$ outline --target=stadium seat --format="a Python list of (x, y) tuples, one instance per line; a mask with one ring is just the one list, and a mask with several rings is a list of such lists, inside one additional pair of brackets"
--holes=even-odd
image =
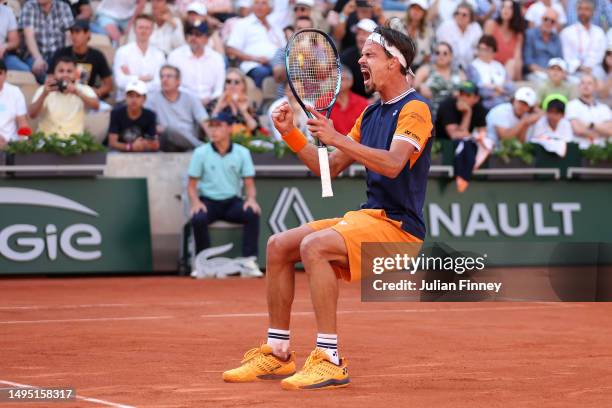
[(113, 62), (116, 49), (113, 48), (110, 40), (107, 35), (101, 34), (92, 33), (91, 38), (89, 44), (92, 48), (96, 48), (103, 53), (110, 67), (112, 67)]
[(102, 112), (91, 112), (86, 115), (85, 123), (85, 129), (94, 137), (97, 142), (102, 143), (106, 137), (110, 121), (110, 111), (104, 111)]

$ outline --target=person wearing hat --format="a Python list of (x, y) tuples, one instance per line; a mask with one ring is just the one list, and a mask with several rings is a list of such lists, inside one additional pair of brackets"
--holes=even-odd
[(440, 103), (435, 123), (436, 137), (440, 139), (451, 139), (455, 147), (456, 154), (454, 158), (455, 177), (457, 191), (462, 192), (466, 190), (470, 182), (473, 170), (476, 164), (479, 147), (484, 141), (486, 130), (486, 111), (481, 102), (478, 87), (472, 81), (464, 81), (459, 84), (459, 91), (456, 97), (451, 95)]
[[(196, 249), (196, 254), (210, 247), (208, 225), (218, 220), (243, 224), (243, 232), (241, 252), (249, 266), (248, 271), (242, 272), (242, 277), (264, 277), (256, 262), (258, 254), (259, 224), (261, 209), (256, 200), (256, 189), (254, 180), (255, 170), (249, 150), (245, 147), (231, 141), (233, 118), (226, 112), (219, 112), (208, 120), (207, 126), (210, 141), (194, 150), (188, 170), (188, 194), (191, 206), (190, 211)], [(243, 184), (246, 198), (243, 199), (242, 188)]]
[(435, 34), (427, 18), (427, 13), (429, 6), (428, 0), (410, 0), (406, 12), (405, 20), (403, 22), (398, 18), (391, 19), (391, 27), (403, 32), (414, 39), (417, 49), (417, 53), (412, 68), (415, 72), (421, 66), (429, 62), (435, 40)]
[(352, 46), (356, 45), (356, 30), (355, 26), (362, 20), (367, 19), (374, 21), (377, 25), (381, 25), (384, 21), (384, 14), (379, 2), (374, 0), (353, 0), (343, 1), (341, 0), (336, 2), (333, 12), (330, 12), (331, 16), (338, 16), (330, 21), (332, 28), (332, 36), (340, 46), (340, 50), (345, 50)]
[(94, 90), (86, 84), (82, 84), (77, 81), (77, 68), (75, 60), (67, 55), (57, 59), (53, 74), (46, 77), (45, 84), (39, 87), (33, 97), (28, 110), (31, 119), (40, 116), (38, 129), (47, 135), (56, 134), (64, 139), (74, 134), (83, 134), (85, 127), (86, 109), (95, 110), (99, 109), (100, 103)]
[(201, 2), (194, 1), (186, 8), (186, 14), (185, 25), (198, 26), (202, 22), (206, 22), (208, 25), (208, 34), (209, 40), (207, 46), (213, 49), (223, 56), (225, 53), (225, 46), (221, 37), (221, 31), (227, 30), (231, 33), (231, 23), (238, 18), (229, 19), (236, 15), (233, 13), (222, 13), (222, 17), (227, 17), (223, 22), (218, 18), (208, 13), (207, 7)]
[(222, 94), (225, 77), (225, 62), (221, 54), (207, 46), (209, 39), (209, 27), (205, 20), (196, 25), (185, 25), (185, 32), (187, 44), (180, 47), (173, 51), (168, 57), (168, 63), (180, 69), (182, 78), (182, 90), (191, 93), (201, 101), (204, 106), (212, 100), (217, 98)]
[(549, 94), (543, 101), (542, 108), (545, 113), (530, 129), (527, 136), (527, 141), (541, 145), (544, 149), (561, 157), (565, 157), (567, 147), (567, 143), (572, 141), (573, 137), (573, 132), (570, 122), (564, 116), (568, 99), (563, 94)]
[(574, 87), (571, 86), (566, 79), (567, 77), (567, 71), (568, 67), (566, 62), (560, 58), (552, 58), (549, 62), (547, 71), (548, 79), (537, 89), (538, 100), (543, 101), (549, 94), (560, 94), (569, 100), (575, 95)]
[(26, 102), (23, 94), (19, 88), (7, 82), (7, 67), (4, 60), (0, 59), (0, 150), (9, 142), (18, 139), (18, 130), (22, 128), (28, 128)]
[(367, 98), (371, 95), (366, 92), (364, 82), (363, 76), (361, 73), (361, 68), (358, 62), (361, 57), (362, 50), (369, 35), (373, 33), (377, 26), (376, 22), (367, 18), (359, 21), (355, 27), (355, 34), (356, 44), (342, 51), (340, 55), (340, 60), (342, 64), (346, 66), (351, 70), (353, 78), (353, 84), (350, 91)]
[[(183, 30), (183, 25), (180, 18), (174, 15), (168, 4), (168, 0), (151, 0), (151, 15), (154, 21), (152, 34), (150, 38), (150, 44), (163, 52), (167, 55), (173, 50), (184, 44), (185, 40)], [(133, 26), (128, 35), (128, 42), (133, 42), (136, 38), (134, 27)]]
[(501, 140), (515, 138), (522, 142), (525, 142), (528, 129), (543, 115), (541, 111), (536, 111), (537, 95), (535, 91), (529, 87), (522, 87), (517, 89), (511, 101), (496, 106), (488, 113), (486, 118), (487, 128), (487, 137), (493, 141), (495, 146), (499, 146)]
[(113, 149), (126, 152), (150, 152), (159, 150), (160, 144), (156, 132), (156, 116), (154, 112), (144, 107), (147, 91), (147, 86), (142, 80), (136, 80), (129, 82), (126, 88), (126, 93), (125, 104), (117, 106), (111, 113), (108, 138), (108, 145)]
[(61, 49), (56, 52), (50, 65), (48, 73), (52, 74), (57, 60), (64, 56), (72, 57), (76, 61), (78, 74), (78, 81), (91, 87), (95, 91), (98, 98), (103, 99), (109, 95), (112, 91), (113, 83), (112, 72), (104, 54), (100, 51), (87, 45), (91, 38), (89, 21), (83, 20), (76, 20), (70, 30), (70, 36), (72, 45)]

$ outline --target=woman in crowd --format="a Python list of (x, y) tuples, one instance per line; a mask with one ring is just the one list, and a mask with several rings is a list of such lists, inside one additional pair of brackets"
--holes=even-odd
[(478, 43), (477, 52), (477, 57), (468, 68), (467, 74), (470, 80), (478, 86), (483, 105), (487, 110), (501, 103), (507, 102), (510, 98), (513, 86), (503, 65), (493, 58), (497, 50), (497, 46), (495, 38), (489, 35), (483, 35)]
[(414, 86), (422, 95), (431, 100), (432, 106), (432, 112), (435, 117), (440, 102), (452, 94), (457, 87), (466, 77), (463, 71), (452, 64), (453, 58), (453, 51), (451, 46), (445, 42), (440, 42), (435, 47), (433, 63), (429, 64), (423, 65), (417, 70), (415, 79)]
[(414, 72), (421, 66), (428, 63), (430, 61), (432, 49), (435, 39), (435, 33), (427, 20), (428, 0), (410, 0), (407, 8), (405, 21), (403, 22), (398, 18), (392, 18), (390, 27), (403, 32), (415, 41), (417, 52), (414, 59), (412, 67)]
[(495, 60), (504, 65), (510, 79), (515, 81), (520, 80), (522, 69), (522, 51), (524, 39), (524, 32), (526, 28), (526, 22), (521, 13), (521, 7), (519, 3), (511, 0), (505, 0), (502, 4), (500, 12), (497, 18), (487, 20), (484, 26), (484, 33), (495, 38), (497, 45), (497, 50), (494, 56)]
[(245, 75), (238, 68), (228, 68), (226, 75), (224, 90), (223, 94), (217, 100), (213, 100), (207, 107), (212, 116), (222, 111), (229, 113), (233, 116), (235, 122), (233, 126), (233, 133), (245, 132), (252, 135), (259, 126), (256, 114), (256, 107), (254, 102), (249, 100), (247, 93), (247, 84)]
[(612, 105), (612, 42), (608, 47), (605, 54), (601, 65), (596, 66), (593, 71), (593, 73), (598, 80), (598, 84), (599, 96), (602, 102), (607, 104)]

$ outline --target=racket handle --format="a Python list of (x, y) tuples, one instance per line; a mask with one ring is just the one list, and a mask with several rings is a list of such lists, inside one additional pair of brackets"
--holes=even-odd
[(322, 188), (322, 197), (333, 197), (333, 193), (332, 189), (329, 163), (328, 152), (326, 147), (318, 147), (318, 153), (319, 163)]

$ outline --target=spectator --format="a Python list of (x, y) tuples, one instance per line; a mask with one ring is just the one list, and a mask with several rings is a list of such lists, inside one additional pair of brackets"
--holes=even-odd
[(533, 82), (543, 81), (547, 78), (546, 71), (547, 65), (550, 59), (563, 57), (561, 41), (555, 30), (557, 22), (557, 13), (551, 8), (547, 8), (542, 18), (542, 22), (541, 26), (528, 29), (526, 33), (525, 45), (523, 54), (524, 56), (524, 65), (525, 69), (528, 74), (527, 79)]
[(570, 73), (580, 72), (583, 73), (591, 73), (593, 69), (596, 65), (600, 64), (604, 57), (606, 46), (606, 36), (603, 30), (599, 27), (591, 23), (594, 10), (594, 5), (591, 0), (580, 0), (577, 8), (579, 22), (565, 28), (560, 35), (563, 51), (563, 57), (568, 64)]
[(561, 157), (565, 157), (567, 148), (567, 143), (572, 141), (573, 136), (572, 129), (570, 122), (564, 118), (565, 108), (568, 100), (562, 94), (550, 94), (543, 103), (543, 109), (546, 113), (533, 126), (528, 133), (527, 141), (541, 145), (544, 149)]
[(304, 17), (308, 18), (312, 21), (315, 28), (322, 29), (326, 31), (325, 29), (327, 25), (325, 21), (322, 17), (320, 12), (315, 9), (315, 0), (295, 0), (295, 4), (293, 8), (293, 16), (292, 21), (296, 21), (300, 18)]
[(453, 19), (457, 7), (463, 4), (467, 5), (473, 10), (475, 10), (477, 6), (477, 2), (474, 0), (469, 0), (465, 1), (461, 0), (432, 0), (431, 3), (429, 20), (435, 20), (437, 19), (440, 25), (444, 23)]
[(504, 139), (510, 139), (515, 138), (525, 143), (527, 133), (530, 127), (542, 117), (542, 112), (535, 111), (535, 107), (537, 102), (537, 96), (535, 91), (528, 87), (520, 87), (515, 93), (511, 102), (504, 103), (495, 107), (488, 113), (486, 118), (487, 128), (487, 137), (493, 141), (496, 146), (499, 146), (499, 142)]
[[(231, 142), (232, 117), (222, 112), (210, 119), (208, 124), (211, 142), (197, 148), (192, 157), (188, 172), (189, 177), (188, 192), (191, 204), (191, 222), (193, 229), (197, 254), (210, 246), (208, 225), (218, 220), (222, 220), (243, 224), (242, 256), (248, 258), (250, 271), (242, 276), (249, 277), (259, 277), (263, 276), (256, 263), (258, 251), (260, 208), (256, 200), (256, 191), (254, 179), (255, 172), (249, 149)], [(242, 184), (244, 184), (246, 200), (241, 199)]]
[[(477, 4), (475, 8), (475, 13), (479, 24), (484, 25), (488, 20), (498, 18), (499, 16), (499, 11), (502, 5), (502, 0), (476, 0)], [(523, 14), (521, 11), (521, 15)]]
[(200, 132), (205, 130), (204, 125), (208, 115), (200, 101), (191, 94), (180, 91), (181, 77), (181, 72), (178, 68), (171, 65), (165, 65), (160, 69), (161, 91), (150, 92), (145, 106), (156, 114), (157, 124), (157, 133), (160, 139), (160, 150), (167, 152), (179, 152), (190, 151), (202, 144), (199, 137)]
[(478, 88), (475, 84), (469, 81), (465, 81), (460, 84), (458, 97), (449, 96), (440, 103), (435, 123), (436, 138), (452, 140), (456, 153), (454, 162), (457, 190), (461, 192), (465, 191), (469, 184), (474, 168), (479, 166), (490, 150), (492, 144), (485, 142), (486, 126), (486, 110), (481, 103)]
[(102, 0), (96, 10), (96, 27), (100, 27), (100, 32), (108, 35), (115, 46), (119, 44), (122, 35), (128, 33), (133, 23), (135, 23), (137, 18), (143, 11), (147, 0)]
[(525, 18), (528, 22), (530, 27), (539, 27), (542, 23), (543, 18), (548, 8), (552, 8), (556, 12), (558, 25), (555, 27), (558, 28), (564, 26), (567, 21), (566, 14), (563, 5), (556, 0), (538, 0), (531, 5), (527, 10), (525, 14)]
[(220, 21), (224, 21), (235, 15), (232, 5), (232, 1), (228, 0), (175, 0), (175, 7), (179, 15), (189, 14), (191, 8), (194, 6), (200, 9), (206, 10), (204, 14), (210, 14)]
[(537, 92), (539, 101), (543, 101), (548, 95), (555, 94), (561, 94), (568, 100), (572, 98), (573, 90), (566, 80), (567, 68), (567, 64), (562, 58), (552, 58), (548, 64), (548, 80), (539, 87)]
[(384, 15), (379, 2), (372, 0), (350, 0), (346, 1), (338, 1), (334, 7), (334, 11), (341, 14), (335, 14), (338, 21), (331, 21), (333, 38), (339, 43), (342, 51), (356, 45), (356, 38), (355, 27), (362, 19), (369, 19), (373, 21), (378, 25), (384, 21)]
[[(612, 26), (612, 3), (608, 0), (595, 0), (595, 11), (591, 22), (603, 28)], [(577, 7), (578, 0), (565, 0), (564, 3), (567, 13), (567, 24), (571, 25), (578, 22)]]
[(111, 113), (108, 140), (109, 146), (116, 150), (128, 152), (144, 152), (159, 151), (160, 145), (156, 132), (156, 116), (154, 112), (148, 109), (144, 108), (147, 92), (147, 86), (143, 81), (136, 79), (126, 85), (126, 104), (117, 106)]
[(403, 32), (415, 41), (416, 48), (416, 52), (412, 67), (414, 72), (422, 65), (428, 63), (430, 59), (435, 38), (435, 34), (427, 20), (428, 0), (410, 0), (408, 4), (408, 8), (406, 12), (405, 25), (401, 23), (397, 24), (394, 22), (399, 22), (399, 19), (391, 19), (391, 27)]
[(159, 71), (161, 67), (165, 62), (165, 57), (162, 51), (150, 45), (150, 39), (153, 29), (153, 21), (151, 17), (143, 14), (135, 18), (135, 27), (136, 41), (125, 45), (119, 48), (116, 53), (113, 66), (113, 71), (117, 89), (116, 100), (123, 101), (127, 84), (139, 79), (147, 84), (147, 90), (150, 91), (159, 89)]
[(61, 0), (70, 6), (74, 19), (89, 21), (91, 20), (93, 14), (91, 5), (89, 0)]
[(434, 60), (432, 64), (424, 65), (417, 70), (414, 83), (414, 87), (425, 97), (431, 100), (432, 115), (435, 119), (440, 103), (454, 92), (460, 83), (466, 79), (464, 72), (452, 64), (453, 55), (452, 48), (447, 42), (439, 42), (435, 48), (434, 55)]
[(505, 66), (509, 79), (515, 81), (520, 80), (522, 73), (522, 52), (524, 40), (525, 21), (521, 14), (521, 8), (519, 3), (511, 0), (503, 1), (499, 16), (494, 20), (488, 20), (485, 24), (484, 29), (484, 33), (495, 38), (497, 46), (497, 51), (494, 56), (495, 60)]
[(574, 135), (581, 148), (586, 148), (591, 144), (597, 144), (601, 145), (612, 136), (612, 111), (609, 106), (599, 102), (595, 99), (596, 83), (596, 79), (590, 74), (583, 74), (580, 80), (579, 89), (579, 98), (571, 100), (568, 104), (566, 110), (566, 117), (571, 123)]
[(59, 0), (29, 0), (24, 5), (21, 14), (21, 24), (28, 53), (26, 62), (36, 77), (39, 83), (43, 82), (48, 67), (55, 52), (65, 45), (66, 31), (72, 26), (74, 21), (70, 7), (65, 3)]
[(74, 58), (77, 66), (77, 75), (78, 81), (82, 84), (86, 84), (94, 90), (98, 98), (102, 99), (108, 96), (112, 90), (112, 73), (104, 55), (99, 50), (89, 47), (88, 44), (91, 37), (89, 23), (85, 20), (76, 20), (70, 30), (70, 36), (72, 45), (58, 50), (55, 54), (50, 65), (49, 74), (53, 73), (57, 60), (62, 57), (68, 56)]
[(212, 117), (221, 112), (228, 114), (232, 119), (232, 134), (243, 132), (252, 135), (259, 126), (256, 113), (256, 106), (254, 102), (249, 100), (247, 93), (247, 85), (246, 78), (242, 72), (236, 68), (229, 68), (226, 74), (224, 91), (222, 95), (215, 101), (210, 104), (212, 111)]
[(285, 41), (283, 33), (276, 27), (271, 24), (267, 17), (271, 9), (270, 2), (273, 0), (254, 0), (253, 5), (253, 13), (237, 22), (234, 26), (231, 34), (227, 43), (227, 50), (228, 54), (235, 57), (241, 62), (240, 66), (241, 70), (254, 80), (257, 87), (261, 88), (264, 79), (272, 74), (272, 69), (270, 61), (278, 48), (285, 45)]
[(56, 134), (61, 137), (66, 138), (74, 134), (82, 134), (84, 130), (86, 109), (98, 110), (99, 106), (99, 101), (94, 90), (87, 85), (76, 82), (77, 74), (76, 63), (73, 58), (65, 56), (57, 59), (53, 76), (48, 76), (44, 85), (39, 87), (32, 98), (32, 102), (29, 107), (29, 116), (35, 118), (40, 114), (39, 130), (47, 135)]
[(437, 42), (445, 42), (451, 45), (457, 63), (463, 70), (468, 67), (474, 56), (474, 51), (482, 34), (482, 30), (479, 24), (474, 21), (474, 12), (471, 6), (467, 3), (461, 3), (457, 8), (454, 14), (454, 19), (450, 19), (444, 22), (439, 26), (436, 35)]
[(168, 58), (168, 63), (177, 67), (181, 70), (182, 78), (182, 90), (191, 93), (200, 100), (203, 105), (207, 104), (213, 99), (217, 98), (222, 94), (225, 77), (225, 63), (221, 55), (209, 47), (207, 48), (209, 27), (205, 21), (196, 26), (186, 25), (185, 30), (187, 44), (173, 51)]
[(350, 47), (344, 50), (340, 55), (340, 60), (342, 64), (348, 67), (351, 71), (354, 79), (351, 91), (366, 98), (370, 96), (366, 91), (360, 65), (358, 62), (361, 57), (361, 53), (367, 39), (377, 26), (376, 22), (370, 19), (362, 19), (356, 26), (356, 45)]
[(19, 88), (7, 82), (7, 67), (4, 61), (0, 58), (0, 150), (9, 142), (18, 139), (17, 130), (23, 128), (27, 128), (28, 124), (26, 118), (27, 111), (24, 96)]
[(509, 100), (513, 86), (509, 79), (506, 71), (503, 65), (492, 58), (497, 50), (497, 45), (494, 37), (484, 34), (478, 43), (478, 57), (471, 64), (468, 71), (468, 75), (469, 79), (478, 85), (484, 108), (489, 109), (499, 104)]
[[(150, 44), (163, 52), (167, 55), (173, 50), (184, 44), (185, 40), (183, 32), (183, 25), (180, 18), (174, 16), (168, 5), (168, 0), (151, 0), (151, 7), (153, 22), (153, 31), (150, 40)], [(128, 42), (135, 42), (135, 34), (133, 26), (129, 33)]]
[[(278, 84), (277, 93), (280, 98), (284, 93), (284, 88), (287, 80), (285, 62), (285, 47), (279, 47), (271, 61), (271, 64), (273, 68), (273, 75), (274, 79)], [(296, 18), (295, 26), (288, 26), (283, 29), (287, 42), (291, 36), (296, 31), (309, 28), (313, 28), (313, 21), (308, 17), (301, 16)]]
[(353, 81), (353, 77), (352, 73), (348, 67), (343, 66), (341, 87), (335, 104), (331, 112), (330, 118), (333, 122), (335, 130), (344, 135), (348, 134), (357, 120), (368, 104), (367, 99), (351, 91)]
[[(207, 46), (213, 49), (223, 56), (225, 53), (225, 46), (220, 34), (220, 28), (226, 28), (221, 22), (214, 17), (209, 15), (205, 6), (199, 2), (192, 2), (187, 8), (187, 17), (185, 21), (185, 25), (198, 26), (203, 22), (207, 22), (209, 29), (209, 34), (208, 32), (209, 41)], [(224, 25), (229, 26), (230, 22)]]
[(599, 95), (601, 99), (609, 105), (612, 106), (612, 100), (610, 100), (612, 96), (611, 89), (612, 91), (612, 42), (610, 42), (607, 49), (603, 60), (601, 66), (597, 66), (594, 70), (594, 76), (598, 79), (599, 85)]
[(30, 71), (30, 67), (18, 57), (15, 53), (19, 49), (20, 41), (17, 23), (15, 15), (11, 9), (7, 6), (2, 4), (0, 7), (0, 58), (4, 60), (4, 62), (9, 70)]

